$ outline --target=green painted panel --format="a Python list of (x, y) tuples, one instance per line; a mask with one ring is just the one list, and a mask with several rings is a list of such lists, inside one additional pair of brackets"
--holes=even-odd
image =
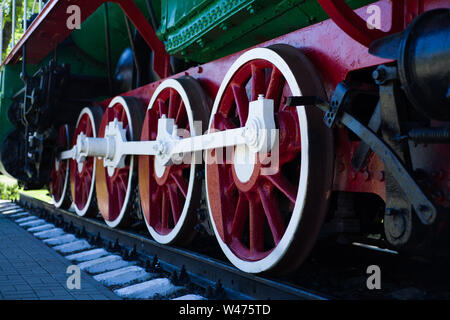
[[(78, 47), (91, 57), (100, 62), (106, 64), (107, 56), (105, 34), (105, 6), (102, 5), (89, 17), (83, 22), (80, 29), (72, 32), (71, 37)], [(119, 5), (115, 3), (108, 3), (108, 11), (110, 30), (111, 54), (111, 60), (114, 68), (124, 49), (130, 45), (123, 12)], [(146, 4), (146, 0), (135, 0), (136, 4), (147, 19), (149, 19), (149, 13)], [(157, 21), (160, 21), (161, 6), (160, 1), (152, 0), (151, 3)]]
[[(12, 102), (11, 98), (22, 86), (23, 88), (23, 83), (20, 78), (21, 67), (20, 63), (15, 65), (8, 65), (3, 67), (0, 73), (0, 139), (0, 147), (2, 144), (6, 137), (13, 131), (14, 127), (9, 120), (8, 115), (8, 109)], [(0, 173), (5, 173), (5, 172), (0, 159)]]
[[(7, 65), (2, 68), (0, 75), (0, 146), (2, 145), (5, 138), (13, 131), (14, 127), (9, 120), (8, 115), (8, 110), (12, 102), (12, 97), (25, 85), (20, 78), (20, 74), (22, 70), (22, 63)], [(91, 57), (86, 54), (74, 45), (67, 45), (61, 44), (57, 51), (58, 64), (66, 63), (71, 65), (71, 73), (95, 76), (105, 76), (106, 72), (106, 66), (102, 63), (96, 61)], [(45, 65), (55, 56), (51, 53), (37, 65), (27, 65), (27, 73), (30, 75), (34, 74), (39, 68)], [(0, 172), (4, 172), (0, 158)]]
[[(161, 24), (157, 34), (165, 43), (166, 49), (170, 54), (201, 63), (213, 60), (298, 29), (324, 20), (328, 18), (326, 14), (316, 0), (284, 0), (280, 1), (268, 0), (163, 0), (161, 10)], [(358, 8), (367, 4), (375, 2), (375, 0), (348, 0), (347, 3), (353, 8)]]
[[(102, 6), (83, 22), (80, 29), (73, 32), (72, 31), (71, 38), (81, 50), (99, 62), (106, 64), (107, 57), (105, 35), (105, 25), (104, 21), (105, 17), (105, 7)], [(119, 6), (113, 3), (108, 3), (109, 13), (111, 52), (112, 64), (115, 66), (124, 48), (129, 45), (128, 35), (126, 29), (123, 13)]]

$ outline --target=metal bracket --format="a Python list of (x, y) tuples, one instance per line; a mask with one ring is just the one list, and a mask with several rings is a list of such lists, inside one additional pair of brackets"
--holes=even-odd
[[(362, 168), (366, 160), (370, 150), (370, 146), (363, 141), (361, 141), (353, 156), (351, 160), (352, 165), (358, 172)], [(369, 121), (368, 126), (369, 129), (376, 133), (379, 129), (381, 125), (381, 121), (380, 104), (378, 103)]]
[[(386, 170), (390, 173), (404, 193), (409, 202), (414, 208), (417, 215), (422, 223), (426, 225), (430, 225), (436, 220), (437, 211), (435, 207), (422, 191), (403, 164), (389, 146), (370, 129), (365, 126), (350, 114), (341, 110), (339, 113), (338, 121), (349, 129), (354, 133), (372, 149), (383, 162)], [(331, 107), (316, 97), (290, 97), (287, 101), (287, 105), (311, 105), (312, 100), (320, 103), (313, 105), (325, 112), (330, 111)]]
[(325, 112), (324, 121), (329, 128), (333, 128), (338, 120), (344, 104), (351, 91), (350, 92), (349, 87), (344, 81), (338, 84), (335, 90), (332, 98), (330, 102), (330, 106), (329, 111)]

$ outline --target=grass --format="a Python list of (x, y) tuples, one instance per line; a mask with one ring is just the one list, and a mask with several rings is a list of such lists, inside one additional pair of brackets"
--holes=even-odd
[(6, 200), (10, 200), (19, 199), (19, 194), (22, 193), (31, 197), (50, 203), (52, 202), (52, 198), (49, 194), (49, 191), (45, 189), (37, 190), (24, 190), (18, 187), (17, 180), (4, 175), (0, 175), (0, 199)]

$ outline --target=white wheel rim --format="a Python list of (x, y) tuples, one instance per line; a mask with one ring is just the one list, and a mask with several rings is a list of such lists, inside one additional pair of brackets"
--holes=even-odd
[[(85, 216), (88, 211), (90, 207), (92, 201), (93, 193), (94, 195), (95, 182), (96, 164), (96, 160), (94, 157), (93, 168), (92, 179), (91, 183), (90, 188), (88, 199), (85, 206), (81, 209), (76, 205), (75, 201), (73, 201), (73, 205), (76, 213), (80, 216)], [(85, 107), (80, 114), (76, 124), (77, 128), (81, 119), (84, 114), (87, 114), (91, 122), (92, 127), (93, 131), (93, 136), (97, 138), (97, 133), (95, 123), (94, 116), (90, 108), (86, 107)], [(79, 167), (79, 163), (77, 163), (77, 167)]]
[[(293, 240), (301, 220), (307, 191), (308, 171), (309, 164), (308, 151), (309, 144), (308, 137), (308, 123), (304, 106), (297, 106), (297, 112), (299, 121), (301, 136), (301, 164), (299, 184), (295, 205), (291, 217), (290, 221), (281, 240), (269, 255), (258, 261), (246, 261), (241, 259), (233, 253), (226, 243), (222, 240), (215, 224), (210, 205), (210, 201), (208, 192), (206, 193), (209, 214), (216, 238), (223, 251), (232, 264), (241, 270), (250, 273), (259, 273), (272, 269), (284, 257)], [(302, 93), (292, 71), (286, 62), (279, 54), (272, 50), (267, 48), (255, 48), (246, 52), (235, 61), (226, 74), (217, 94), (213, 107), (209, 124), (209, 129), (211, 129), (212, 123), (220, 103), (221, 98), (232, 77), (238, 70), (241, 66), (250, 61), (257, 59), (267, 60), (277, 67), (281, 72), (289, 85), (294, 96), (301, 96)], [(208, 166), (205, 163), (205, 177), (208, 176), (207, 170)], [(208, 179), (205, 179), (207, 192), (208, 190)]]
[[(55, 207), (60, 208), (64, 202), (68, 184), (69, 176), (70, 176), (69, 169), (70, 165), (70, 161), (69, 159), (67, 160), (63, 160), (67, 162), (66, 167), (66, 174), (64, 182), (63, 190), (59, 201), (56, 201), (53, 195), (52, 196), (52, 200)], [(67, 146), (69, 146), (69, 134), (68, 125), (65, 125), (66, 130)], [(55, 164), (54, 164), (57, 170), (59, 169), (59, 162), (55, 157)]]
[[(187, 216), (193, 190), (195, 175), (196, 153), (191, 154), (191, 165), (189, 177), (188, 188), (186, 198), (181, 215), (177, 223), (171, 231), (164, 235), (157, 232), (148, 222), (146, 217), (144, 216), (145, 223), (153, 239), (159, 243), (168, 244), (174, 241), (178, 236)], [(194, 119), (189, 99), (187, 93), (179, 81), (172, 79), (167, 79), (158, 86), (151, 99), (147, 109), (148, 110), (152, 108), (158, 96), (164, 89), (171, 88), (176, 90), (180, 94), (185, 106), (189, 124), (191, 137), (196, 135), (194, 123)]]
[[(124, 203), (118, 217), (114, 220), (110, 220), (104, 219), (106, 223), (109, 227), (114, 228), (118, 226), (122, 220), (124, 216), (128, 206), (128, 202), (131, 194), (132, 181), (134, 169), (134, 165), (135, 157), (130, 155), (130, 164), (129, 175), (127, 185), (127, 190), (125, 196)], [(132, 140), (134, 139), (133, 135), (133, 131), (132, 120), (128, 105), (126, 101), (123, 97), (119, 96), (113, 99), (109, 104), (108, 108), (112, 108), (114, 105), (118, 104), (122, 105), (126, 113), (128, 119), (128, 123), (130, 130), (130, 139)]]

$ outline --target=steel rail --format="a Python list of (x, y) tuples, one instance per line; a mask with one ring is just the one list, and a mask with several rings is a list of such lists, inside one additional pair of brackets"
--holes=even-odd
[(121, 248), (130, 249), (135, 249), (139, 258), (150, 259), (156, 255), (162, 268), (169, 272), (180, 271), (184, 265), (191, 280), (194, 284), (203, 287), (213, 287), (220, 283), (226, 294), (226, 298), (239, 300), (244, 299), (250, 299), (262, 300), (266, 299), (289, 300), (325, 300), (330, 298), (303, 288), (275, 279), (245, 273), (226, 263), (204, 255), (184, 249), (160, 244), (146, 237), (127, 230), (112, 229), (102, 222), (91, 218), (80, 217), (71, 212), (55, 208), (50, 204), (28, 196), (20, 194), (20, 204), (26, 204), (30, 207), (44, 209), (68, 224), (72, 223), (75, 227), (84, 230), (93, 237), (100, 233), (103, 243), (120, 243)]

